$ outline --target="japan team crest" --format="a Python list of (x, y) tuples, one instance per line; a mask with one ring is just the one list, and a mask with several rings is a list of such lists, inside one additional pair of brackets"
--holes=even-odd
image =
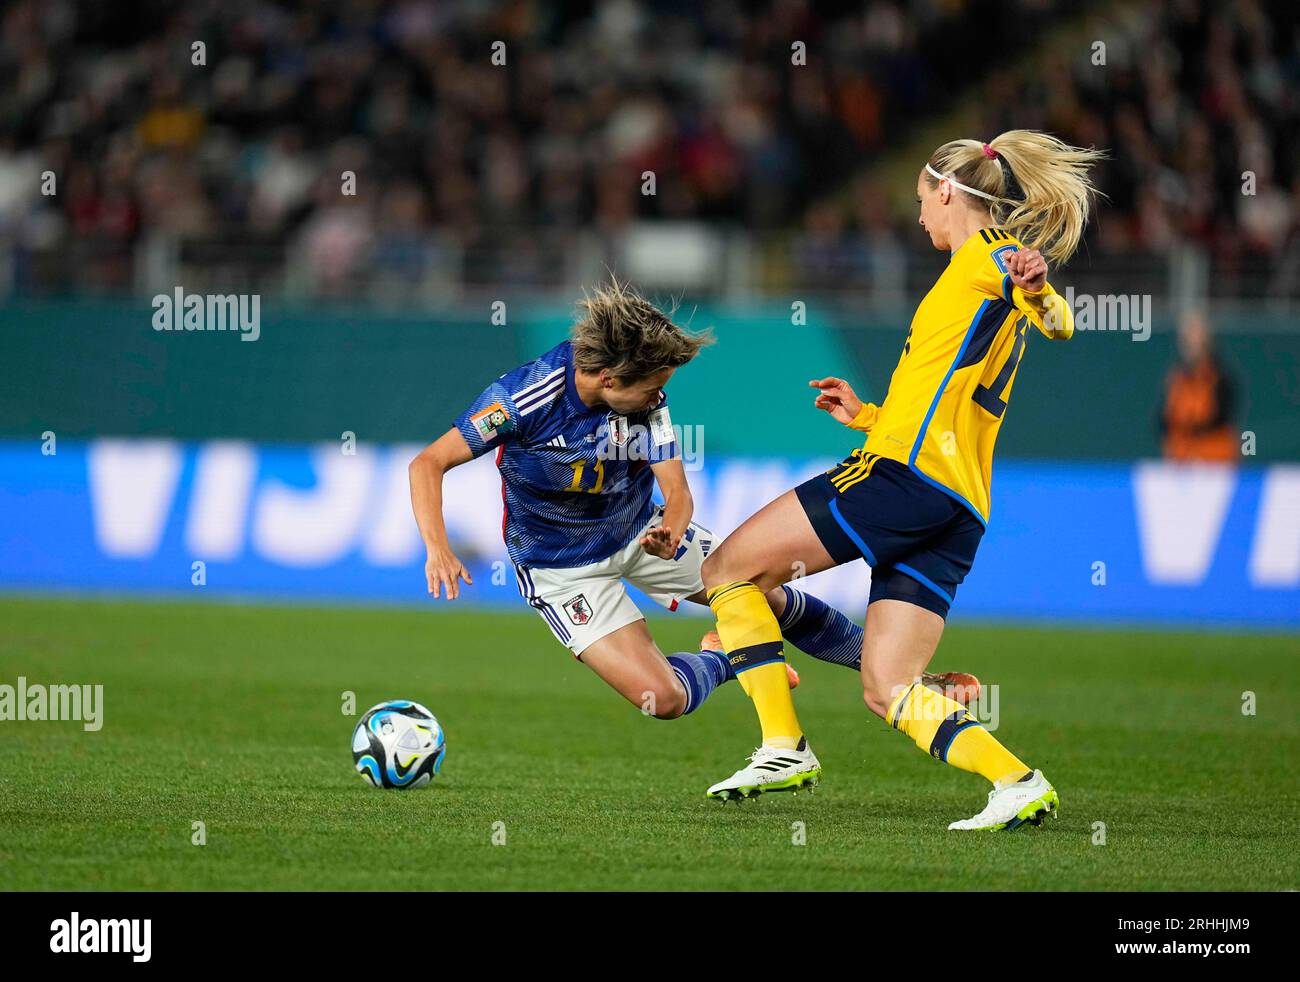
[(589, 622), (593, 615), (592, 609), (584, 594), (580, 594), (565, 602), (562, 606), (570, 621), (577, 626), (582, 626)]
[(620, 415), (612, 415), (608, 418), (610, 441), (613, 445), (622, 447), (627, 444), (629, 433), (629, 422), (626, 416)]

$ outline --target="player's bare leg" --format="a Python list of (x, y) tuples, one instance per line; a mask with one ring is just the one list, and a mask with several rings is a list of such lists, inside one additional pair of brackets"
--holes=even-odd
[(580, 659), (608, 684), (644, 713), (662, 719), (674, 719), (692, 712), (700, 706), (717, 687), (733, 677), (726, 657), (719, 646), (702, 645), (698, 653), (678, 652), (665, 656), (654, 641), (645, 622), (641, 619), (628, 624), (602, 637), (582, 650)]
[(766, 505), (716, 546), (704, 563), (702, 572), (707, 592), (720, 583), (742, 578), (757, 585), (765, 595), (797, 575), (812, 575), (837, 565), (822, 545), (794, 491), (790, 489)]
[(579, 659), (613, 689), (647, 714), (664, 719), (673, 719), (682, 715), (686, 706), (687, 694), (668, 661), (656, 644), (644, 620), (638, 620), (620, 628), (594, 642), (582, 651)]
[(872, 712), (884, 720), (891, 704), (905, 688), (923, 675), (936, 650), (945, 626), (944, 619), (932, 611), (899, 600), (881, 599), (870, 605), (866, 614), (861, 675), (865, 703)]
[(869, 710), (906, 734), (931, 755), (964, 770), (982, 774), (995, 785), (985, 808), (972, 818), (950, 824), (949, 829), (1013, 829), (1027, 822), (1038, 824), (1044, 815), (1054, 812), (1060, 801), (1055, 790), (1039, 771), (1031, 770), (1007, 750), (972, 717), (962, 705), (927, 687), (921, 678), (942, 637), (944, 621), (937, 613), (904, 601), (882, 598), (868, 607), (861, 672), (864, 700)]

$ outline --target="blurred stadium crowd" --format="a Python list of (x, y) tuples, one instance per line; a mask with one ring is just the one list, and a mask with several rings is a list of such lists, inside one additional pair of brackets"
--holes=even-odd
[[(967, 103), (979, 137), (1027, 125), (1112, 150), (1099, 181), (1110, 200), (1088, 243), (1093, 255), (1158, 254), (1195, 243), (1213, 256), (1218, 283), (1243, 263), (1267, 272), (1258, 289), (1300, 295), (1300, 36), (1293, 0), (1153, 0), (1135, 4), (1045, 0), (832, 3), (641, 0), (571, 3), (428, 0), (269, 3), (252, 0), (117, 4), (83, 0), (15, 0), (0, 21), (0, 241), (9, 289), (131, 288), (158, 232), (196, 263), (297, 264), (316, 293), (346, 293), (360, 283), (417, 284), (435, 267), (497, 282), (545, 283), (570, 230), (611, 234), (642, 219), (706, 222), (788, 242), (789, 276), (825, 285), (869, 279), (880, 252), (916, 247), (909, 188), (895, 188), (882, 169), (904, 143)], [(1086, 50), (1063, 52), (1065, 69), (1043, 76), (1052, 33), (1066, 28), (1107, 41), (1106, 66), (1093, 65)], [(807, 65), (792, 67), (792, 39), (807, 43)], [(44, 171), (57, 174), (57, 195), (39, 193)], [(344, 171), (357, 174), (357, 195), (340, 194)], [(492, 42), (504, 41), (507, 68), (492, 64)], [(642, 194), (643, 172), (656, 176), (656, 194)], [(1255, 174), (1254, 195), (1242, 194), (1244, 170)], [(192, 64), (196, 41), (204, 42), (203, 65)]]

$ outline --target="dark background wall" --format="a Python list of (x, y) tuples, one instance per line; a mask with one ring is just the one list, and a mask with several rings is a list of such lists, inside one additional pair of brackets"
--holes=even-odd
[[(260, 340), (249, 343), (225, 332), (154, 332), (148, 303), (137, 301), (28, 301), (0, 307), (0, 437), (34, 438), (47, 429), (70, 438), (119, 435), (251, 439), (274, 442), (333, 440), (350, 429), (363, 441), (423, 441), (437, 436), (484, 384), (564, 337), (569, 310), (513, 304), (508, 309), (509, 326), (492, 326), (487, 307), (410, 316), (367, 309), (262, 307)], [(707, 450), (731, 453), (799, 455), (841, 453), (856, 442), (812, 410), (807, 380), (822, 374), (848, 377), (865, 398), (880, 399), (899, 355), (906, 315), (897, 324), (856, 320), (851, 310), (811, 307), (807, 325), (794, 326), (782, 307), (692, 309), (690, 325), (714, 328), (719, 342), (676, 376), (669, 387), (675, 423), (704, 425)], [(1033, 336), (1022, 364), (999, 448), (1002, 457), (1125, 459), (1158, 454), (1156, 423), (1163, 377), (1175, 355), (1169, 323), (1159, 323), (1149, 340), (1137, 343), (1123, 333), (1080, 333), (1066, 345)], [(1300, 334), (1281, 332), (1263, 317), (1217, 321), (1220, 349), (1239, 386), (1239, 428), (1256, 432), (1259, 461), (1300, 460)]]

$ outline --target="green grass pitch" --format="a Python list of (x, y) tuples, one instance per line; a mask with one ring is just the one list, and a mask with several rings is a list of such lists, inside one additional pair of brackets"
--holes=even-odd
[[(825, 770), (817, 794), (777, 795), (726, 807), (704, 799), (704, 789), (736, 768), (758, 740), (755, 718), (739, 687), (728, 683), (697, 715), (671, 723), (644, 718), (567, 655), (530, 611), (487, 613), (431, 602), (428, 610), (327, 609), (11, 597), (0, 602), (0, 683), (102, 683), (104, 729), (89, 734), (74, 722), (0, 722), (0, 889), (398, 889), (1272, 890), (1297, 888), (1298, 642), (1294, 636), (953, 625), (935, 667), (970, 670), (999, 686), (1000, 738), (1054, 780), (1063, 800), (1060, 819), (1013, 833), (948, 833), (945, 824), (978, 811), (987, 789), (982, 780), (931, 760), (864, 710), (853, 673), (791, 653), (804, 678), (796, 702)], [(408, 793), (371, 790), (352, 770), (348, 743), (355, 718), (341, 714), (344, 690), (356, 692), (357, 713), (386, 698), (413, 698), (433, 708), (449, 733), (443, 775), (428, 789)], [(693, 645), (707, 622), (681, 616), (651, 622), (664, 651)], [(206, 825), (207, 845), (190, 843), (196, 821)], [(1246, 691), (1256, 693), (1257, 715), (1242, 715)]]

